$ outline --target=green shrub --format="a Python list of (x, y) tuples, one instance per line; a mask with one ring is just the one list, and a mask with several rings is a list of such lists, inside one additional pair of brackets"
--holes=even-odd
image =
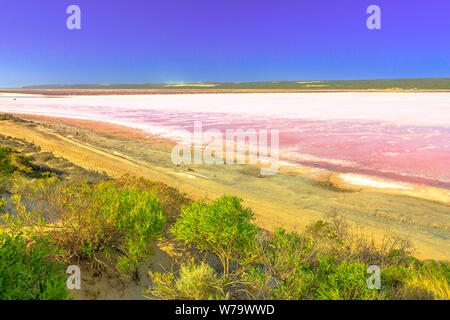
[(33, 235), (37, 235), (37, 231), (45, 228), (46, 222), (41, 212), (27, 210), (26, 206), (22, 204), (22, 197), (16, 194), (11, 196), (10, 200), (8, 201), (2, 196), (0, 200), (0, 232), (8, 232), (14, 234), (25, 232), (28, 236)]
[(9, 114), (5, 114), (7, 113), (3, 114), (0, 114), (0, 121), (3, 121), (16, 119), (13, 115)]
[(0, 147), (0, 176), (5, 177), (5, 176), (9, 176), (13, 173), (15, 169), (11, 162), (11, 158), (9, 155), (9, 148)]
[(64, 266), (52, 258), (59, 253), (54, 244), (48, 237), (44, 238), (34, 237), (29, 241), (25, 241), (22, 234), (12, 236), (4, 232), (0, 232), (0, 300), (55, 300), (66, 299), (68, 294), (66, 290), (66, 281), (67, 277), (63, 270)]
[(367, 272), (367, 265), (362, 264), (355, 262), (339, 262), (335, 259), (331, 257), (321, 257), (316, 263), (301, 263), (285, 278), (281, 280), (274, 278), (268, 273), (260, 271), (251, 273), (252, 277), (246, 276), (251, 282), (253, 292), (260, 290), (259, 295), (255, 298), (261, 298), (283, 300), (366, 300), (385, 299), (384, 291), (368, 289), (367, 284), (367, 280), (370, 275)]
[(450, 300), (450, 263), (433, 261), (421, 262), (417, 260), (407, 266), (400, 266), (384, 268), (381, 275), (382, 283), (391, 299), (426, 300), (430, 300), (434, 299), (441, 300)]
[(143, 178), (138, 178), (131, 176), (126, 175), (121, 178), (116, 180), (115, 183), (122, 188), (128, 188), (132, 187), (137, 188), (143, 191), (156, 192), (160, 203), (164, 206), (166, 211), (166, 215), (170, 221), (170, 222), (174, 222), (179, 215), (181, 206), (190, 204), (191, 202), (187, 197), (186, 199), (185, 194), (181, 194), (178, 190), (163, 183), (155, 181), (148, 180)]
[(116, 260), (116, 266), (122, 273), (126, 273), (144, 261), (152, 252), (151, 248), (154, 240), (162, 235), (166, 221), (165, 210), (157, 198), (156, 191), (143, 191), (134, 186), (123, 186), (116, 182), (106, 181), (92, 188), (87, 184), (67, 189), (62, 200), (62, 205), (65, 210), (62, 214), (62, 220), (56, 232), (61, 233), (58, 237), (63, 243), (63, 247), (69, 251), (71, 255), (90, 259), (99, 264), (112, 257), (111, 252), (119, 252)]
[(404, 265), (414, 258), (411, 257), (412, 249), (409, 241), (395, 234), (386, 232), (381, 239), (376, 239), (372, 236), (370, 236), (358, 225), (351, 226), (342, 215), (332, 215), (328, 221), (324, 221), (320, 220), (312, 225), (307, 227), (304, 234), (316, 240), (318, 255), (325, 256), (334, 257), (339, 260), (354, 261), (364, 264), (372, 265), (373, 264), (382, 267)]
[(223, 196), (208, 204), (202, 201), (195, 202), (189, 206), (182, 206), (180, 217), (172, 228), (175, 237), (189, 244), (195, 244), (199, 250), (214, 252), (219, 258), (223, 266), (224, 273), (229, 275), (230, 269), (230, 263), (234, 261), (242, 263), (246, 263), (254, 251), (255, 238), (258, 228), (252, 223), (254, 215), (251, 209), (242, 207), (242, 199), (230, 196)]
[(0, 147), (0, 177), (8, 177), (15, 173), (18, 175), (37, 176), (39, 175), (34, 169), (33, 165), (30, 162), (28, 158), (22, 155), (16, 150), (12, 148), (8, 147)]
[(225, 291), (228, 281), (224, 278), (220, 278), (210, 266), (202, 262), (199, 266), (193, 263), (186, 265), (182, 265), (178, 277), (171, 273), (149, 273), (152, 278), (153, 286), (147, 292), (160, 299), (183, 300), (221, 300), (229, 298)]
[(314, 299), (325, 300), (372, 300), (381, 298), (378, 291), (374, 289), (368, 289), (367, 284), (367, 280), (370, 276), (367, 272), (367, 267), (369, 266), (356, 262), (349, 262), (345, 261), (338, 263), (335, 259), (324, 257), (319, 260), (319, 265), (316, 270), (318, 275), (317, 282), (317, 288), (314, 294)]
[(311, 239), (305, 237), (295, 232), (288, 232), (283, 228), (277, 228), (274, 232), (270, 240), (261, 240), (258, 247), (258, 255), (266, 267), (270, 271), (272, 276), (281, 281), (287, 278), (297, 270), (309, 262), (314, 256), (315, 250), (315, 242)]
[(333, 256), (327, 256), (322, 249), (320, 239), (331, 240), (337, 239), (336, 233), (329, 229), (323, 229), (329, 225), (321, 222), (309, 228), (302, 235), (295, 232), (288, 233), (282, 228), (277, 229), (270, 237), (260, 240), (258, 247), (258, 255), (263, 264), (263, 268), (253, 268), (250, 272), (246, 273), (246, 277), (250, 282), (253, 294), (257, 293), (257, 297), (286, 300), (309, 299), (335, 299), (339, 300), (370, 299), (378, 299), (383, 298), (382, 294), (376, 290), (367, 289), (367, 280), (370, 275), (367, 272), (367, 264), (352, 261), (340, 260)]
[(310, 287), (309, 283), (313, 280), (308, 273), (301, 271), (308, 267), (315, 254), (315, 242), (311, 239), (299, 234), (295, 232), (288, 232), (282, 228), (278, 228), (271, 234), (260, 232), (256, 247), (257, 259), (260, 263), (255, 265), (247, 270), (244, 274), (245, 279), (249, 281), (250, 295), (256, 298), (293, 299), (299, 299), (308, 296)]

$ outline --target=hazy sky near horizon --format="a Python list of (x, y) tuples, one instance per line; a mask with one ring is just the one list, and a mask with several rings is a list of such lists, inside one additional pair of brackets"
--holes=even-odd
[[(0, 21), (0, 87), (9, 87), (40, 84), (115, 83), (233, 81), (325, 80), (428, 77), (450, 77), (450, 1), (446, 0), (236, 0), (126, 0), (1, 0)], [(381, 7), (381, 30), (369, 30), (366, 26), (367, 6), (375, 4)], [(77, 4), (81, 9), (81, 30), (67, 30), (67, 6)]]

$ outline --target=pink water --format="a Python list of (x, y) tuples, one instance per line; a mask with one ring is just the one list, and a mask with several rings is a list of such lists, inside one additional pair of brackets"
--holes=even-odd
[(351, 172), (361, 172), (450, 188), (450, 93), (295, 93), (289, 94), (225, 94), (129, 96), (79, 96), (59, 98), (33, 97), (16, 97), (0, 96), (0, 112), (7, 112), (36, 114), (103, 121), (142, 129), (150, 133), (170, 137), (173, 131), (180, 128), (192, 130), (194, 121), (202, 121), (204, 130), (212, 127), (225, 133), (225, 129), (280, 129), (281, 157), (288, 162), (320, 166)]

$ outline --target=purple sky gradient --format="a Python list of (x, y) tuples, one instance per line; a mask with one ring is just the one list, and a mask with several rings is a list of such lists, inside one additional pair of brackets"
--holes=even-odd
[[(285, 0), (281, 1), (255, 0), (126, 0), (16, 0), (12, 1), (2, 0), (0, 15), (0, 87), (7, 87), (36, 84), (180, 82), (216, 81), (313, 80), (427, 77), (450, 77), (450, 0)], [(66, 8), (72, 4), (80, 5), (82, 12), (82, 30), (71, 31), (66, 28)], [(380, 5), (382, 12), (382, 30), (368, 30), (366, 26), (366, 8), (371, 4)]]

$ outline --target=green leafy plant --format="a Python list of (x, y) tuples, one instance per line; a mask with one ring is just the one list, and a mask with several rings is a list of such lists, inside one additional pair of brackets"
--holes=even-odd
[(385, 287), (390, 299), (427, 300), (450, 300), (450, 264), (446, 262), (440, 262), (432, 261), (422, 262), (417, 260), (405, 266), (395, 266), (382, 269), (381, 277), (383, 287)]
[(0, 114), (0, 121), (3, 121), (16, 119), (13, 115), (9, 114), (5, 114), (7, 113), (3, 114)]
[(55, 245), (48, 237), (39, 237), (35, 236), (30, 239), (25, 240), (26, 238), (20, 233), (14, 236), (8, 234), (4, 232), (0, 232), (0, 300), (59, 300), (67, 298), (66, 283), (67, 276), (64, 272), (64, 266), (55, 259), (55, 256), (61, 254)]
[(35, 171), (33, 166), (30, 162), (28, 158), (22, 155), (16, 150), (14, 148), (6, 147), (0, 147), (0, 177), (8, 177), (13, 174), (22, 175), (32, 176), (34, 175), (39, 176), (38, 172)]
[(214, 252), (219, 258), (223, 266), (224, 273), (229, 275), (230, 269), (230, 263), (234, 261), (242, 263), (246, 263), (251, 257), (254, 252), (255, 237), (258, 229), (253, 223), (254, 215), (251, 209), (242, 207), (242, 199), (231, 196), (223, 196), (209, 203), (200, 201), (195, 202), (189, 206), (182, 207), (180, 216), (172, 229), (175, 237), (189, 244), (195, 244), (199, 250)]
[(0, 232), (9, 232), (15, 234), (20, 232), (24, 232), (28, 235), (35, 235), (38, 233), (38, 229), (42, 231), (46, 227), (46, 222), (41, 212), (31, 211), (27, 210), (26, 206), (22, 204), (20, 195), (14, 194), (8, 203), (3, 196), (0, 201), (0, 212), (3, 212), (0, 216)]
[(158, 200), (156, 191), (144, 191), (135, 186), (129, 185), (123, 185), (118, 182), (108, 181), (92, 187), (86, 184), (75, 187), (71, 187), (66, 190), (61, 200), (63, 210), (60, 227), (54, 230), (61, 235), (57, 236), (72, 256), (83, 257), (90, 259), (100, 265), (105, 265), (112, 249), (117, 252), (116, 266), (122, 273), (126, 273), (140, 264), (152, 253), (151, 247), (154, 240), (162, 235), (166, 221), (165, 210)]
[(246, 279), (250, 281), (253, 296), (264, 298), (287, 299), (300, 299), (308, 296), (312, 283), (315, 278), (313, 274), (303, 271), (308, 269), (312, 260), (315, 258), (316, 248), (315, 241), (303, 235), (293, 232), (288, 232), (283, 228), (277, 228), (272, 234), (260, 233), (257, 245), (257, 256), (261, 264), (254, 267), (244, 274)]
[(9, 155), (9, 149), (7, 148), (1, 147), (0, 150), (0, 176), (9, 176), (13, 173), (15, 169), (11, 162), (11, 158)]
[(272, 275), (274, 277), (281, 281), (287, 278), (295, 272), (299, 268), (310, 261), (314, 257), (315, 241), (295, 232), (288, 232), (283, 228), (276, 228), (270, 240), (260, 240), (258, 248), (258, 255), (262, 260), (266, 268), (268, 268)]
[(322, 257), (317, 268), (318, 279), (317, 277), (317, 288), (314, 294), (314, 299), (325, 300), (371, 300), (383, 298), (379, 294), (377, 290), (372, 290), (367, 287), (367, 280), (370, 275), (367, 272), (367, 265), (355, 262), (350, 262), (344, 261), (340, 263), (333, 258), (326, 257)]

